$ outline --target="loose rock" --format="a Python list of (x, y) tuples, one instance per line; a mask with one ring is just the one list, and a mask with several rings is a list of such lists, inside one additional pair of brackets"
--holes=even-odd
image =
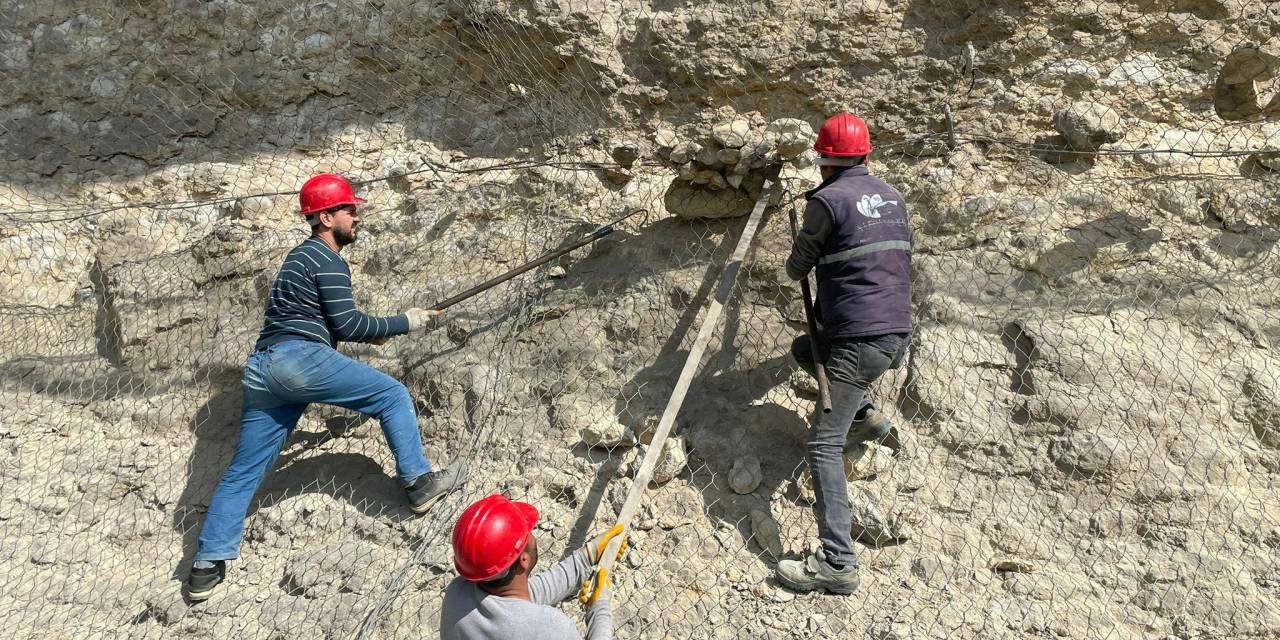
[(639, 157), (641, 152), (639, 144), (632, 141), (620, 141), (614, 145), (610, 151), (611, 157), (619, 164), (626, 168), (631, 168)]
[(806, 396), (811, 397), (817, 396), (818, 392), (817, 382), (815, 378), (802, 369), (794, 369), (788, 378), (788, 382), (795, 391)]
[(997, 571), (1029, 574), (1039, 570), (1039, 564), (1026, 558), (1012, 557), (997, 559), (993, 565), (993, 570)]
[[(683, 439), (677, 435), (669, 438), (663, 443), (663, 452), (654, 468), (652, 481), (658, 484), (665, 484), (675, 478), (683, 472), (687, 465), (687, 455)], [(633, 463), (637, 469), (647, 452), (649, 446), (643, 446), (637, 451), (638, 455)]]
[(747, 455), (736, 460), (730, 470), (728, 480), (733, 491), (739, 494), (748, 494), (754, 491), (763, 480), (763, 476), (758, 457)]
[(846, 478), (851, 481), (873, 477), (890, 469), (894, 462), (894, 453), (892, 449), (875, 443), (864, 443), (859, 445), (850, 453), (844, 459)]
[(1076, 102), (1066, 109), (1058, 112), (1055, 117), (1056, 126), (1072, 148), (1079, 151), (1093, 151), (1105, 144), (1121, 140), (1124, 136), (1120, 115), (1109, 106), (1092, 102)]
[(581, 434), (581, 439), (583, 443), (590, 447), (610, 449), (621, 447), (631, 447), (636, 445), (636, 439), (630, 430), (615, 419), (604, 419), (583, 427)]
[(779, 525), (770, 513), (761, 509), (753, 509), (750, 515), (753, 538), (762, 549), (767, 552), (776, 560), (781, 558), (783, 554), (783, 547)]
[(739, 118), (724, 124), (718, 125), (712, 129), (711, 136), (714, 141), (726, 148), (738, 148), (742, 147), (751, 131), (751, 124), (748, 120)]
[(1046, 67), (1044, 73), (1046, 83), (1078, 90), (1088, 89), (1097, 85), (1102, 77), (1096, 66), (1085, 61), (1070, 59), (1065, 59), (1053, 63)]

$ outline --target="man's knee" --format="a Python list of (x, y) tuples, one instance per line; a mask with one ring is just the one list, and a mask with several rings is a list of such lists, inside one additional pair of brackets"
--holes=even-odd
[(407, 407), (413, 409), (413, 402), (412, 397), (406, 386), (395, 380), (384, 393), (385, 400), (384, 405), (387, 410)]
[(820, 427), (810, 431), (810, 436), (806, 444), (807, 450), (810, 454), (826, 454), (839, 455), (843, 449), (847, 434), (847, 430), (825, 429)]
[(803, 334), (798, 336), (794, 339), (790, 349), (791, 355), (796, 362), (802, 365), (810, 363), (814, 361), (810, 340), (807, 334)]
[(812, 376), (816, 376), (816, 369), (814, 357), (810, 340), (807, 335), (799, 335), (793, 342), (791, 348), (791, 355), (795, 364)]

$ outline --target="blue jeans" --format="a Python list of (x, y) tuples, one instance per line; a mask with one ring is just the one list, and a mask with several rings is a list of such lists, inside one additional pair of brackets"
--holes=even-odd
[(250, 501), (308, 404), (315, 402), (339, 406), (377, 418), (395, 459), (398, 478), (406, 485), (432, 469), (424, 454), (413, 402), (406, 388), (390, 376), (347, 357), (325, 344), (302, 340), (292, 340), (276, 344), (250, 355), (242, 376), (243, 402), (240, 438), (232, 461), (212, 497), (199, 538), (196, 560), (224, 560), (237, 558)]

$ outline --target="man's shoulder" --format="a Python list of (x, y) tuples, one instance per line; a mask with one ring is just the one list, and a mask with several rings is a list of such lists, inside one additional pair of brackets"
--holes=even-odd
[(833, 203), (843, 203), (856, 202), (864, 197), (879, 194), (882, 199), (896, 199), (900, 204), (903, 200), (900, 192), (891, 185), (876, 176), (866, 174), (853, 176), (848, 180), (834, 183), (832, 188), (825, 189), (813, 194), (809, 201), (812, 205), (815, 201), (829, 210), (834, 210)]
[(349, 275), (350, 271), (345, 260), (321, 241), (311, 238), (293, 248), (287, 256), (286, 262), (302, 262), (315, 273), (320, 274), (339, 272)]
[(456, 577), (446, 586), (445, 593), (445, 599), (448, 600), (451, 596), (455, 598), (469, 594), (474, 594), (479, 591), (479, 587), (473, 583), (467, 581), (460, 577)]
[(308, 262), (318, 262), (323, 263), (327, 262), (331, 259), (326, 247), (313, 241), (311, 238), (294, 246), (286, 255), (286, 260), (290, 260), (305, 256), (311, 260)]
[(455, 578), (446, 588), (441, 608), (441, 622), (443, 626), (450, 626), (454, 625), (474, 608), (482, 598), (477, 586), (460, 578)]
[(820, 193), (815, 193), (808, 197), (805, 208), (805, 213), (825, 213), (829, 215), (832, 211), (830, 203)]
[(858, 185), (859, 190), (876, 191), (886, 191), (898, 193), (897, 189), (883, 179), (874, 174), (867, 173), (861, 175), (853, 176), (853, 182)]
[(581, 638), (577, 628), (570, 618), (558, 608), (519, 599), (490, 596), (476, 585), (461, 578), (455, 578), (446, 588), (441, 610), (440, 620), (442, 637), (467, 637), (483, 628), (492, 630), (496, 628), (509, 630), (535, 628), (542, 632), (539, 637), (556, 638)]

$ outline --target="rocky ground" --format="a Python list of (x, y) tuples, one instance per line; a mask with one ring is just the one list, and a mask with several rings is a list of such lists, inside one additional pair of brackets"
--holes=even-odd
[[(616, 594), (620, 637), (1117, 638), (1266, 638), (1280, 636), (1280, 361), (1280, 229), (1280, 59), (1277, 6), (1253, 1), (844, 3), (480, 2), (385, 2), (372, 4), (200, 3), (17, 7), (0, 34), (0, 103), (0, 204), (0, 397), (0, 623), (18, 637), (420, 637), (434, 634), (441, 590), (452, 577), (448, 529), (466, 502), (495, 490), (539, 505), (544, 559), (557, 558), (616, 517), (738, 230), (770, 171), (780, 168), (779, 205), (766, 219), (646, 500)], [(290, 194), (313, 172), (335, 170), (361, 180), (370, 203), (360, 242), (348, 252), (361, 305), (375, 314), (427, 305), (639, 208), (610, 237), (450, 311), (445, 327), (427, 336), (346, 350), (410, 386), (432, 460), (469, 460), (476, 472), (469, 489), (415, 519), (402, 504), (378, 427), (339, 410), (308, 411), (258, 495), (241, 557), (215, 600), (190, 607), (178, 592), (213, 485), (229, 460), (239, 424), (238, 372), (260, 325), (261, 303), (282, 253), (304, 237)], [(903, 191), (916, 223), (916, 330), (908, 363), (877, 384), (876, 401), (897, 423), (892, 438), (848, 460), (863, 587), (851, 598), (792, 594), (770, 578), (776, 559), (804, 551), (816, 538), (802, 448), (814, 389), (785, 354), (804, 321), (797, 287), (785, 278), (786, 212), (817, 179), (805, 148), (824, 115), (843, 107), (866, 116), (878, 144), (871, 168)]]

